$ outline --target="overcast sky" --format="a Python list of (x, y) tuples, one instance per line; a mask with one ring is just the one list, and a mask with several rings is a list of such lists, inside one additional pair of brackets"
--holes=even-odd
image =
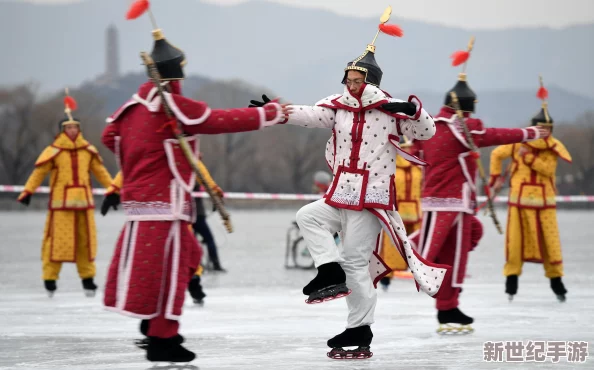
[[(594, 0), (397, 0), (264, 0), (296, 6), (327, 9), (344, 15), (370, 17), (379, 16), (387, 5), (393, 5), (393, 15), (405, 18), (433, 23), (437, 23), (464, 28), (487, 29), (515, 27), (546, 26), (557, 28), (575, 24), (594, 23)], [(224, 5), (230, 5), (251, 0), (195, 0)], [(40, 3), (65, 3), (78, 2), (83, 0), (16, 0)], [(155, 1), (175, 1), (173, 0), (151, 0)]]

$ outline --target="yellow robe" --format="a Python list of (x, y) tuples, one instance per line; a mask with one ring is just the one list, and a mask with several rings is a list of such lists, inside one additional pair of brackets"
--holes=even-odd
[[(421, 227), (422, 216), (420, 200), (421, 196), (422, 170), (419, 166), (413, 165), (399, 155), (396, 159), (396, 171), (395, 176), (396, 196), (398, 211), (405, 225), (408, 236)], [(384, 231), (380, 239), (381, 249), (380, 255), (392, 270), (397, 271), (406, 271), (408, 268), (406, 263)], [(394, 273), (390, 273), (387, 277), (392, 277)]]
[(35, 164), (35, 168), (25, 185), (25, 189), (18, 199), (35, 192), (49, 173), (50, 175), (50, 189), (49, 210), (45, 225), (42, 246), (43, 280), (57, 280), (62, 262), (76, 262), (80, 277), (84, 279), (95, 276), (94, 261), (97, 249), (96, 230), (94, 218), (94, 200), (92, 194), (91, 172), (103, 186), (108, 187), (113, 180), (105, 168), (96, 148), (88, 143), (80, 133), (73, 142), (64, 132), (56, 137), (55, 141), (42, 152)]
[[(504, 269), (504, 276), (521, 275), (523, 262), (544, 263), (545, 276), (552, 278), (563, 276), (562, 253), (556, 215), (556, 194), (555, 177), (558, 157), (571, 163), (571, 156), (563, 144), (552, 136), (548, 138), (522, 144), (515, 144), (499, 146), (492, 152), (490, 169), (492, 181), (502, 174), (502, 161), (511, 157), (510, 172), (510, 188), (508, 206), (508, 217), (506, 233), (506, 263)], [(529, 151), (521, 156), (519, 151), (522, 145)]]
[[(221, 194), (222, 192), (220, 188), (213, 179), (203, 162), (199, 160), (197, 163), (197, 165), (203, 177), (209, 188), (217, 193)], [(118, 172), (113, 181), (109, 187), (106, 193), (120, 193), (123, 186), (123, 176), (121, 172)], [(203, 272), (203, 269), (201, 265), (199, 265), (196, 271), (195, 275), (201, 276)], [(203, 184), (197, 176), (196, 179), (199, 185), (203, 186)], [(188, 225), (189, 228), (192, 229), (192, 225)]]

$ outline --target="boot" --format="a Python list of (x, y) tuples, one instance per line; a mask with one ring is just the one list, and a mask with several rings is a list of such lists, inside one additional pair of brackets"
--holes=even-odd
[(82, 279), (82, 283), (85, 295), (88, 297), (94, 297), (97, 289), (97, 287), (94, 282), (92, 277), (88, 278)]
[(303, 288), (303, 295), (310, 295), (314, 292), (328, 287), (333, 285), (337, 285), (346, 282), (346, 276), (341, 266), (336, 262), (331, 262), (318, 267), (318, 273), (314, 279), (308, 284)]
[(565, 288), (563, 283), (561, 277), (557, 277), (555, 278), (551, 278), (550, 280), (550, 284), (551, 288), (556, 295), (558, 300), (561, 302), (565, 302), (566, 301), (566, 297), (565, 296), (567, 292), (566, 288)]
[(353, 347), (351, 346), (365, 347), (369, 347), (372, 341), (373, 335), (369, 325), (346, 329), (345, 331), (328, 340), (327, 345), (332, 348)]
[(54, 280), (44, 280), (44, 285), (49, 298), (53, 297), (54, 294), (57, 289), (56, 281)]
[(203, 299), (207, 296), (206, 295), (203, 291), (201, 284), (201, 280), (200, 276), (194, 275), (191, 280), (188, 286), (188, 290), (190, 294), (193, 299), (194, 303), (202, 306), (204, 303)]
[(383, 290), (387, 292), (390, 284), (391, 283), (391, 279), (389, 277), (385, 277), (381, 279), (380, 282), (381, 285)]
[[(142, 339), (135, 340), (135, 345), (141, 349), (146, 350), (147, 350), (149, 342), (148, 332), (150, 320), (141, 320), (140, 329), (141, 334), (146, 337)], [(180, 335), (179, 334), (172, 338), (174, 339), (176, 343), (181, 344), (183, 343), (185, 339)]]
[[(369, 359), (373, 354), (370, 350), (370, 346), (373, 336), (370, 326), (366, 325), (359, 327), (346, 329), (344, 332), (327, 341), (327, 345), (333, 349), (327, 353), (327, 357), (334, 359)], [(354, 349), (346, 350), (342, 347), (357, 347)]]
[(468, 334), (473, 332), (473, 328), (469, 325), (475, 321), (470, 317), (466, 315), (457, 308), (447, 310), (439, 310), (438, 315), (439, 327), (437, 331), (438, 334)]
[(310, 283), (303, 288), (303, 293), (308, 296), (306, 303), (311, 304), (320, 303), (349, 295), (351, 292), (346, 285), (346, 276), (341, 266), (336, 262), (331, 262), (318, 267), (318, 274)]
[(169, 338), (149, 337), (146, 358), (152, 362), (189, 362), (195, 359), (196, 355), (179, 344), (179, 336)]
[(508, 298), (510, 302), (513, 300), (513, 295), (517, 294), (518, 286), (518, 275), (511, 275), (506, 277), (506, 287), (505, 291), (508, 295)]

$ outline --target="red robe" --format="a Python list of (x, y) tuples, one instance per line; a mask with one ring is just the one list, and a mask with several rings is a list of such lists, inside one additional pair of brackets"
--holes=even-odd
[[(160, 103), (161, 99), (152, 83), (148, 82), (140, 86), (137, 93), (107, 120), (108, 124), (102, 135), (102, 142), (116, 154), (124, 179), (121, 198), (127, 221), (118, 241), (108, 274), (104, 302), (107, 309), (142, 319), (178, 320), (181, 314), (187, 285), (199, 263), (202, 251), (188, 226), (194, 220), (195, 206), (190, 196), (195, 184), (195, 176), (170, 128), (161, 129), (168, 120)], [(213, 134), (251, 131), (277, 123), (281, 119), (280, 106), (275, 103), (263, 108), (249, 108), (226, 110), (212, 110), (204, 103), (181, 97), (179, 82), (170, 82), (171, 94), (166, 94), (166, 99), (177, 119), (181, 123), (196, 157), (199, 153), (197, 134)], [(177, 327), (173, 326), (154, 332), (152, 323), (148, 334), (167, 338), (177, 334)]]
[[(450, 294), (438, 297), (436, 304), (438, 310), (448, 310), (458, 307), (458, 297), (465, 276), (468, 254), (478, 243), (482, 235), (482, 226), (479, 220), (475, 217), (477, 164), (471, 156), (470, 146), (466, 140), (462, 127), (458, 124), (453, 110), (445, 106), (434, 119), (437, 131), (434, 137), (428, 142), (417, 141), (423, 159), (430, 164), (425, 169), (424, 183), (421, 200), (423, 212), (422, 226), (420, 230), (410, 235), (410, 239), (418, 253), (430, 262), (453, 266)], [(525, 129), (521, 128), (485, 128), (480, 119), (470, 117), (465, 112), (465, 122), (477, 147), (484, 147), (521, 142), (538, 138), (536, 128)]]

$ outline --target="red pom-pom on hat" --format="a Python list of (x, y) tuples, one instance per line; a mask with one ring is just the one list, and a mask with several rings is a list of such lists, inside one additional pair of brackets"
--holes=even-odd
[(77, 104), (76, 100), (72, 97), (70, 96), (66, 96), (64, 99), (64, 103), (66, 107), (73, 111), (77, 109)]
[(126, 19), (129, 20), (135, 19), (139, 17), (147, 11), (150, 5), (149, 0), (136, 0), (130, 7), (126, 15)]
[(398, 37), (402, 37), (403, 35), (403, 30), (397, 25), (392, 24), (388, 25), (383, 23), (379, 25), (379, 30), (383, 33), (391, 36)]
[(460, 50), (455, 52), (451, 55), (452, 61), (452, 66), (458, 66), (464, 63), (468, 60), (470, 56), (470, 52), (468, 51), (464, 51)]
[(548, 90), (543, 86), (541, 86), (538, 91), (537, 93), (537, 97), (541, 100), (545, 100), (548, 99)]

